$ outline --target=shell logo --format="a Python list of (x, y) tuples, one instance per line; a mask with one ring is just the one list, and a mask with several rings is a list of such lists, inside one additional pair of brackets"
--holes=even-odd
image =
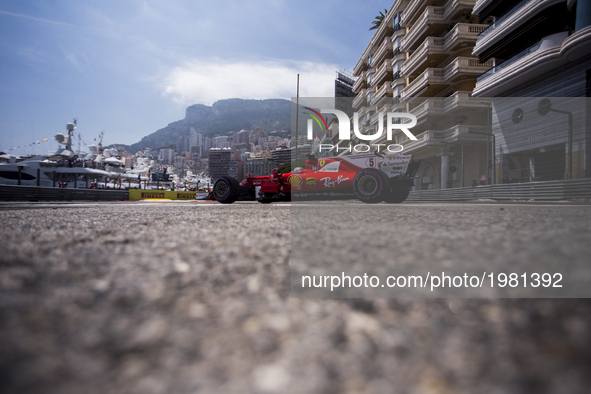
[(301, 187), (302, 182), (302, 178), (298, 176), (293, 175), (288, 178), (288, 180), (289, 184), (296, 189)]

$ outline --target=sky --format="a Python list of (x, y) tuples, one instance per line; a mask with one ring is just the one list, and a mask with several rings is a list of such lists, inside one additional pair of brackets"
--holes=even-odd
[[(0, 150), (6, 151), (17, 146), (42, 140), (64, 131), (67, 123), (77, 118), (77, 130), (85, 143), (91, 143), (104, 130), (104, 144), (132, 144), (170, 123), (184, 118), (186, 107), (195, 104), (210, 105), (219, 99), (234, 98), (252, 99), (289, 98), (296, 96), (297, 74), (300, 73), (300, 97), (325, 97), (334, 95), (334, 81), (336, 70), (352, 70), (373, 35), (369, 28), (376, 15), (391, 5), (392, 1), (376, 0), (289, 0), (209, 1), (195, 0), (110, 0), (93, 1), (67, 0), (0, 0)], [(13, 150), (11, 154), (44, 153), (58, 146), (52, 141), (30, 147)]]

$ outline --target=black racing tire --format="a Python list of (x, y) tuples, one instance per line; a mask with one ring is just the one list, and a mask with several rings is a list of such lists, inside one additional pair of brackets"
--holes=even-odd
[(410, 192), (410, 188), (406, 187), (392, 187), (388, 195), (386, 196), (385, 201), (387, 203), (395, 204), (404, 202), (408, 197)]
[(234, 202), (238, 199), (240, 192), (240, 187), (239, 183), (235, 178), (225, 176), (221, 177), (214, 183), (212, 191), (213, 197), (219, 202), (225, 204), (230, 204)]
[(365, 203), (378, 203), (384, 201), (389, 191), (388, 177), (381, 171), (373, 168), (366, 168), (359, 171), (355, 176), (353, 182), (353, 191), (356, 198)]

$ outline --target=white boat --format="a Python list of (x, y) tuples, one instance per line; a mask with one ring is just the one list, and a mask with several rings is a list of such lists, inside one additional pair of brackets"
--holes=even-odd
[(113, 179), (116, 174), (102, 170), (90, 168), (69, 166), (69, 162), (64, 163), (57, 160), (52, 160), (47, 156), (38, 156), (14, 163), (0, 163), (0, 184), (7, 185), (37, 186), (48, 187), (58, 187), (58, 186), (71, 188), (80, 187), (90, 187), (90, 185)]
[(20, 161), (9, 163), (0, 163), (0, 185), (12, 185), (73, 188), (90, 187), (111, 187), (109, 182), (113, 183), (112, 187), (121, 187), (122, 174), (105, 170), (108, 166), (95, 160), (79, 159), (73, 152), (71, 147), (72, 133), (76, 126), (69, 122), (66, 127), (68, 132), (57, 134), (54, 138), (59, 144), (64, 145), (53, 154), (47, 155), (33, 156)]

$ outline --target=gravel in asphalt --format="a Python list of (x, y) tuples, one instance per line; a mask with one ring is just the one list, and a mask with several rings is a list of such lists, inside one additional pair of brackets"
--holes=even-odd
[(417, 393), (586, 393), (591, 384), (591, 301), (584, 299), (290, 299), (290, 206), (283, 204), (145, 204), (63, 204), (3, 205), (0, 210), (0, 392), (9, 393)]

